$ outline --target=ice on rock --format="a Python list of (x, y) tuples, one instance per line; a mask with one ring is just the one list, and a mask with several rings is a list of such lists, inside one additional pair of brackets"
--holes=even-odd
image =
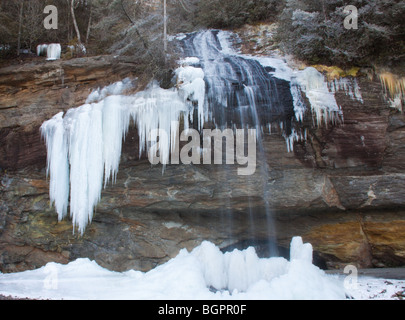
[(60, 59), (61, 55), (61, 45), (57, 43), (52, 43), (47, 46), (47, 60), (56, 60)]
[(42, 134), (45, 139), (47, 147), (47, 174), (50, 175), (50, 197), (51, 203), (54, 203), (58, 216), (59, 220), (61, 220), (66, 216), (69, 196), (69, 173), (68, 150), (68, 138), (65, 132), (65, 127), (63, 117), (63, 112), (56, 115), (50, 120), (44, 123), (41, 128)]
[[(297, 237), (291, 247), (298, 252), (305, 251), (304, 259), (296, 258), (289, 261), (283, 258), (258, 258), (254, 248), (223, 253), (213, 243), (205, 242), (190, 252), (184, 249), (174, 258), (150, 271), (145, 273), (133, 270), (121, 273), (110, 271), (99, 266), (95, 262), (88, 259), (79, 259), (66, 265), (51, 263), (40, 269), (11, 274), (0, 274), (0, 294), (22, 297), (49, 299), (95, 299), (99, 300), (112, 299), (151, 299), (155, 300), (192, 299), (202, 300), (207, 299), (225, 300), (236, 299), (262, 299), (266, 300), (277, 299), (345, 299), (345, 291), (343, 281), (328, 275), (305, 259), (310, 248)], [(53, 281), (55, 286), (48, 288)]]
[(47, 55), (48, 44), (41, 44), (37, 46), (37, 56), (43, 56)]
[(319, 127), (323, 123), (327, 125), (329, 121), (335, 121), (336, 115), (340, 113), (340, 108), (337, 104), (334, 94), (328, 90), (329, 88), (324, 76), (313, 67), (309, 67), (297, 73), (297, 79), (298, 83), (308, 99), (312, 110), (315, 116), (316, 123)]
[(353, 100), (356, 100), (362, 103), (364, 103), (362, 96), (360, 87), (356, 79), (344, 78), (338, 78), (340, 79), (335, 79), (330, 82), (329, 85), (331, 92), (336, 93), (334, 92), (343, 91), (347, 95)]
[[(132, 87), (132, 81), (127, 79), (92, 92), (83, 106), (68, 110), (66, 114), (60, 113), (50, 120), (46, 121), (41, 127), (42, 134), (46, 141), (48, 152), (48, 171), (50, 175), (50, 198), (54, 204), (60, 220), (66, 216), (70, 197), (70, 214), (74, 226), (83, 234), (86, 226), (92, 219), (95, 208), (100, 200), (102, 188), (106, 186), (110, 181), (114, 183), (118, 172), (123, 142), (131, 120), (137, 125), (140, 142), (139, 154), (151, 151), (147, 140), (151, 140), (152, 152), (157, 153), (158, 147), (160, 156), (160, 163), (165, 164), (169, 163), (170, 149), (176, 139), (170, 135), (175, 132), (173, 126), (183, 113), (187, 119), (193, 111), (193, 107), (188, 101), (198, 103), (200, 113), (204, 103), (203, 97), (205, 88), (202, 69), (187, 67), (179, 71), (179, 75), (185, 81), (176, 89), (162, 89), (155, 83), (151, 83), (147, 89), (134, 95), (128, 96), (121, 95), (124, 91)], [(167, 133), (166, 143), (162, 136), (159, 137), (159, 144), (156, 143), (157, 137), (150, 139), (149, 133), (158, 128), (163, 133)]]
[[(219, 31), (217, 39), (212, 32), (208, 31), (197, 35), (189, 57), (180, 61), (180, 67), (176, 70), (177, 86), (171, 89), (163, 89), (153, 81), (145, 90), (132, 95), (123, 95), (125, 91), (133, 86), (132, 80), (127, 79), (93, 91), (88, 97), (85, 105), (68, 111), (64, 117), (61, 113), (42, 125), (41, 129), (47, 143), (48, 153), (48, 169), (50, 176), (50, 196), (60, 219), (66, 216), (70, 197), (70, 212), (74, 225), (82, 232), (91, 219), (95, 208), (100, 199), (101, 190), (110, 182), (115, 182), (118, 173), (123, 141), (131, 121), (136, 125), (140, 139), (139, 150), (140, 155), (147, 153), (165, 166), (169, 161), (170, 151), (175, 149), (177, 131), (176, 124), (183, 115), (185, 130), (194, 119), (194, 109), (198, 109), (198, 128), (202, 129), (205, 121), (213, 117), (215, 112), (221, 121), (227, 117), (221, 108), (227, 108), (229, 103), (237, 101), (240, 105), (242, 125), (250, 116), (257, 128), (261, 131), (261, 118), (256, 107), (258, 102), (273, 106), (277, 112), (282, 112), (272, 98), (278, 94), (273, 86), (271, 78), (263, 66), (271, 66), (273, 76), (290, 82), (296, 121), (303, 121), (306, 110), (306, 96), (318, 125), (336, 120), (341, 111), (323, 75), (311, 67), (304, 70), (292, 70), (282, 59), (268, 58), (252, 58), (258, 61), (246, 59), (233, 51), (228, 33)], [(293, 151), (294, 142), (305, 139), (306, 135), (292, 127), (285, 136), (288, 151)], [(51, 57), (57, 59), (60, 54), (60, 44), (51, 44), (37, 47), (39, 53), (46, 48)], [(194, 57), (201, 50), (201, 57)], [(357, 89), (353, 89), (353, 95), (357, 95)], [(235, 71), (230, 60), (237, 66)], [(253, 76), (259, 71), (259, 77)], [(204, 70), (198, 66), (204, 65)], [(341, 82), (339, 86), (347, 84)]]
[(87, 99), (86, 100), (86, 104), (87, 104), (100, 101), (111, 95), (118, 95), (122, 94), (125, 90), (131, 89), (133, 86), (132, 80), (129, 78), (127, 78), (123, 80), (112, 84), (101, 89), (99, 88), (91, 92)]
[(187, 57), (182, 60), (180, 60), (180, 65), (185, 66), (198, 66), (200, 63), (200, 59), (197, 57)]

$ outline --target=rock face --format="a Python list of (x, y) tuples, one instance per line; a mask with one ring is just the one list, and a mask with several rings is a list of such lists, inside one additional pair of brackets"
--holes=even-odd
[(83, 104), (92, 90), (120, 80), (126, 77), (134, 77), (138, 72), (139, 67), (128, 58), (123, 57), (117, 58), (110, 56), (98, 56), (98, 57), (74, 59), (65, 61), (60, 60), (51, 62), (35, 62), (23, 65), (14, 65), (0, 69), (0, 168), (14, 170), (33, 165), (43, 168), (43, 162), (46, 157), (46, 150), (40, 136), (39, 128), (44, 119), (48, 119), (57, 113)]
[[(92, 222), (82, 237), (74, 233), (70, 220), (58, 222), (54, 209), (50, 206), (48, 181), (46, 175), (46, 151), (38, 126), (58, 112), (82, 104), (92, 89), (128, 76), (135, 78), (138, 71), (136, 65), (127, 59), (107, 56), (0, 69), (0, 272), (11, 272), (37, 268), (50, 261), (65, 263), (83, 257), (94, 259), (102, 266), (119, 271), (131, 269), (148, 270), (176, 255), (181, 248), (191, 249), (204, 240), (210, 240), (225, 249), (254, 244), (263, 255), (268, 255), (275, 242), (281, 255), (287, 249), (293, 236), (301, 236), (314, 247), (316, 263), (324, 267), (333, 267), (351, 263), (363, 267), (399, 266), (405, 263), (405, 116), (397, 111), (389, 108), (383, 100), (381, 83), (363, 78), (358, 79), (362, 92), (364, 103), (354, 101), (344, 94), (336, 94), (344, 115), (344, 124), (309, 130), (307, 142), (295, 142), (294, 151), (288, 154), (284, 138), (277, 135), (266, 135), (263, 145), (264, 153), (259, 156), (256, 174), (246, 177), (236, 175), (237, 166), (205, 166), (169, 165), (163, 174), (161, 166), (151, 166), (148, 161), (138, 159), (138, 138), (135, 128), (131, 128), (125, 141), (120, 169), (116, 184), (107, 186)], [(269, 164), (268, 176), (263, 174), (262, 167), (264, 160)], [(271, 196), (263, 202), (263, 194)]]

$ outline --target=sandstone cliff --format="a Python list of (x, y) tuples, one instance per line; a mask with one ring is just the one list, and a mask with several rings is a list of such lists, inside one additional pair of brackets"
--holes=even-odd
[[(20, 271), (39, 267), (50, 261), (65, 263), (80, 257), (89, 257), (107, 268), (119, 271), (133, 269), (148, 270), (176, 255), (181, 248), (193, 248), (203, 240), (213, 241), (223, 248), (256, 243), (265, 256), (268, 237), (277, 242), (281, 255), (293, 236), (302, 236), (304, 241), (313, 243), (317, 264), (329, 267), (350, 263), (363, 267), (399, 266), (405, 263), (405, 116), (398, 111), (389, 107), (383, 97), (383, 88), (377, 80), (359, 77), (364, 103), (354, 101), (343, 93), (337, 93), (337, 99), (344, 115), (344, 123), (326, 128), (310, 129), (307, 142), (295, 143), (294, 152), (287, 152), (284, 138), (277, 135), (266, 135), (264, 143), (265, 157), (259, 160), (259, 168), (252, 177), (238, 177), (234, 166), (168, 166), (163, 176), (161, 166), (151, 167), (148, 161), (138, 159), (138, 136), (133, 127), (128, 134), (124, 145), (120, 171), (116, 183), (105, 188), (93, 221), (83, 236), (73, 234), (70, 221), (58, 222), (54, 209), (49, 204), (49, 192), (46, 174), (46, 148), (38, 130), (42, 122), (57, 113), (82, 104), (91, 90), (126, 77), (136, 78), (139, 71), (136, 64), (126, 58), (94, 57), (0, 68), (0, 272)], [(269, 179), (265, 181), (260, 169), (261, 161), (269, 163)], [(262, 199), (264, 185), (269, 196), (270, 216)]]

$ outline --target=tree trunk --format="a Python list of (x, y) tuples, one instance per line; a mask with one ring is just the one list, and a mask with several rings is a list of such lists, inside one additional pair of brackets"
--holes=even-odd
[(75, 0), (71, 0), (71, 13), (73, 22), (77, 37), (78, 42), (80, 45), (82, 44), (81, 39), (80, 33), (77, 22), (74, 11), (74, 4)]
[(86, 37), (86, 46), (88, 43), (91, 29), (92, 15), (92, 3), (90, 0), (90, 7), (89, 18), (87, 30)]
[(165, 56), (166, 58), (167, 50), (167, 5), (166, 0), (164, 0), (164, 50)]
[(20, 56), (21, 42), (22, 28), (23, 16), (24, 4), (24, 0), (22, 0), (21, 3), (20, 11), (19, 16), (19, 27), (18, 31), (17, 48), (17, 56)]

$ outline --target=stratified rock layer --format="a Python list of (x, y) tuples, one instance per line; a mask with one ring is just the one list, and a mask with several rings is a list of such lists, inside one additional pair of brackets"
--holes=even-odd
[[(204, 240), (209, 240), (224, 248), (254, 244), (264, 247), (269, 239), (277, 244), (281, 253), (287, 248), (293, 236), (301, 236), (314, 247), (316, 260), (320, 265), (332, 267), (350, 263), (363, 267), (405, 265), (405, 115), (388, 107), (384, 100), (380, 83), (363, 78), (358, 79), (365, 103), (354, 101), (343, 93), (336, 94), (344, 115), (344, 124), (309, 130), (307, 142), (295, 143), (294, 152), (288, 153), (284, 138), (275, 134), (264, 136), (264, 154), (259, 154), (257, 172), (251, 176), (237, 176), (237, 166), (207, 166), (168, 165), (163, 175), (161, 166), (152, 167), (147, 160), (138, 160), (138, 137), (135, 128), (131, 128), (125, 141), (120, 169), (116, 184), (107, 186), (92, 222), (82, 236), (74, 233), (70, 220), (58, 222), (56, 213), (49, 203), (49, 187), (46, 175), (46, 148), (39, 131), (41, 123), (59, 112), (83, 104), (91, 90), (128, 76), (134, 78), (138, 71), (136, 65), (127, 59), (104, 56), (0, 69), (0, 272), (20, 271), (39, 267), (50, 261), (66, 263), (80, 257), (95, 259), (102, 266), (119, 271), (131, 269), (148, 270), (176, 255), (181, 248), (191, 249)], [(263, 174), (262, 165), (265, 160), (268, 164), (268, 175)], [(264, 194), (269, 195), (268, 201), (263, 201)], [(262, 255), (268, 254), (268, 250), (263, 248)]]

